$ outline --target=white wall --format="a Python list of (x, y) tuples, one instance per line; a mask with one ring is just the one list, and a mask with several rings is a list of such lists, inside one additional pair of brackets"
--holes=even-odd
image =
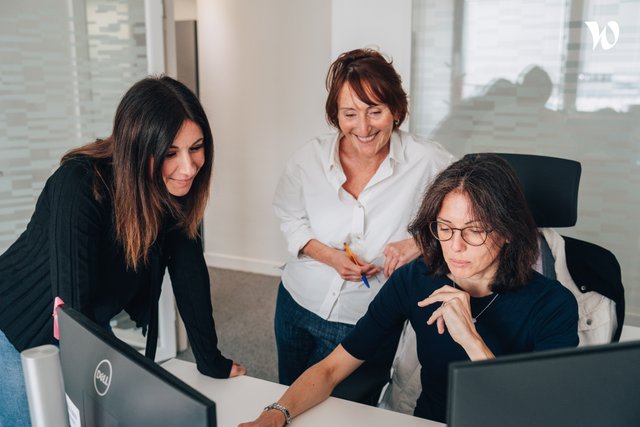
[(275, 0), (267, 2), (244, 0), (198, 0), (198, 33), (201, 99), (212, 123), (216, 153), (212, 196), (205, 218), (205, 255), (210, 265), (269, 274), (278, 274), (274, 267), (285, 259), (284, 244), (270, 205), (276, 182), (288, 156), (307, 139), (318, 133), (327, 131), (323, 113), (324, 90), (323, 81), (325, 71), (330, 61), (330, 4), (320, 1)]
[(287, 259), (286, 247), (271, 207), (271, 201), (276, 184), (288, 157), (308, 139), (330, 130), (326, 123), (324, 113), (326, 71), (337, 53), (366, 45), (376, 45), (393, 58), (405, 81), (409, 83), (410, 51), (410, 0), (393, 1), (335, 0), (331, 2), (319, 0), (273, 0), (268, 2), (244, 0), (197, 0), (200, 87), (202, 102), (212, 123), (216, 153), (212, 196), (205, 218), (205, 254), (209, 265), (273, 275), (280, 275), (276, 267)]
[(385, 0), (333, 0), (332, 19), (332, 58), (336, 58), (340, 53), (360, 47), (375, 47), (392, 60), (394, 67), (401, 77), (405, 91), (409, 94), (409, 87), (411, 80), (411, 22), (412, 2), (408, 0), (399, 0), (395, 1)]
[[(196, 0), (173, 0), (173, 6), (174, 18), (176, 21), (193, 20), (197, 20), (197, 4)], [(167, 5), (166, 0), (165, 1), (165, 5)]]
[(640, 327), (625, 324), (623, 327), (621, 335), (620, 341), (633, 341), (640, 340)]

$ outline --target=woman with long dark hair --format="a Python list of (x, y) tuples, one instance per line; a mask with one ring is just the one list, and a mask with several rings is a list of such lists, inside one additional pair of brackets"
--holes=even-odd
[(208, 197), (213, 158), (213, 139), (206, 115), (195, 95), (182, 84), (168, 77), (149, 77), (138, 82), (127, 91), (116, 110), (112, 135), (68, 152), (62, 159), (60, 166), (48, 180), (37, 202), (34, 213), (24, 233), (0, 258), (0, 356), (5, 369), (0, 395), (0, 422), (11, 419), (11, 425), (28, 425), (29, 419), (20, 364), (19, 352), (27, 348), (55, 342), (52, 312), (55, 297), (78, 310), (101, 326), (109, 329), (109, 321), (124, 309), (147, 335), (146, 356), (154, 359), (158, 332), (158, 301), (165, 269), (169, 271), (178, 308), (184, 321), (199, 371), (210, 376), (221, 378), (243, 374), (246, 369), (223, 356), (219, 350), (211, 306), (209, 277), (203, 254), (199, 227)]

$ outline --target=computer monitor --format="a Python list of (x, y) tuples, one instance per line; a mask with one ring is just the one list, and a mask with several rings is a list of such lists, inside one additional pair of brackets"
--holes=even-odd
[(449, 384), (447, 425), (451, 427), (486, 426), (640, 426), (640, 400), (637, 395), (640, 388), (640, 341), (530, 353), (521, 355), (500, 357), (487, 361), (451, 363), (449, 370)]
[(69, 416), (70, 426), (102, 427), (149, 426), (183, 426), (216, 427), (215, 403), (148, 359), (91, 321), (74, 309), (62, 306), (58, 311), (60, 335), (60, 357)]

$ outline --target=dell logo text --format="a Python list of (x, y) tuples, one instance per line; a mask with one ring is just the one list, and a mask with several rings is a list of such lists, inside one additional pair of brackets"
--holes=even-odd
[(103, 359), (97, 366), (94, 373), (94, 386), (96, 391), (99, 396), (104, 396), (108, 392), (111, 381), (112, 373), (112, 366), (109, 360)]
[[(598, 24), (596, 21), (585, 21), (586, 26), (587, 26), (591, 33), (593, 42), (593, 49), (594, 51), (599, 43), (603, 50), (608, 50), (615, 46), (618, 40), (620, 31), (618, 23), (615, 21), (609, 21), (605, 27), (603, 27), (601, 31)], [(613, 41), (614, 42), (610, 43), (607, 36), (607, 28), (609, 28), (613, 34)]]

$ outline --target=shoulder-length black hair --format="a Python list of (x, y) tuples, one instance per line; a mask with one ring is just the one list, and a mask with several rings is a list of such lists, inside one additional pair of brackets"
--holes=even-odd
[[(208, 198), (213, 159), (213, 139), (209, 123), (203, 108), (195, 95), (183, 84), (167, 76), (146, 78), (134, 84), (124, 95), (116, 110), (111, 136), (72, 150), (63, 156), (62, 162), (77, 157), (88, 157), (95, 160), (94, 196), (99, 200), (110, 194), (113, 198), (116, 238), (123, 246), (127, 265), (135, 269), (141, 261), (147, 263), (149, 250), (167, 219), (172, 217), (190, 238), (196, 238)], [(195, 178), (187, 196), (177, 198), (171, 195), (163, 182), (161, 169), (165, 156), (182, 126), (188, 120), (195, 122), (201, 129), (204, 139), (205, 161)]]
[(401, 78), (394, 68), (391, 60), (387, 60), (382, 54), (373, 49), (355, 49), (341, 54), (330, 66), (326, 79), (328, 94), (325, 107), (327, 122), (339, 130), (338, 109), (338, 100), (340, 92), (344, 85), (348, 83), (359, 99), (369, 105), (386, 104), (389, 108), (394, 117), (394, 129), (399, 127), (406, 117), (408, 110), (408, 104), (407, 95), (402, 86)]
[(531, 277), (532, 267), (538, 257), (537, 229), (532, 215), (529, 209), (520, 183), (515, 173), (505, 159), (493, 154), (471, 154), (452, 164), (438, 175), (426, 192), (417, 216), (410, 225), (409, 229), (419, 246), (425, 261), (431, 268), (434, 275), (446, 275), (449, 270), (442, 253), (440, 242), (434, 238), (429, 229), (430, 222), (436, 220), (446, 195), (455, 191), (459, 191), (468, 196), (472, 207), (474, 219), (484, 224), (486, 228), (504, 239), (506, 243), (502, 247), (498, 256), (499, 265), (492, 288), (492, 292), (502, 292), (524, 286)]

